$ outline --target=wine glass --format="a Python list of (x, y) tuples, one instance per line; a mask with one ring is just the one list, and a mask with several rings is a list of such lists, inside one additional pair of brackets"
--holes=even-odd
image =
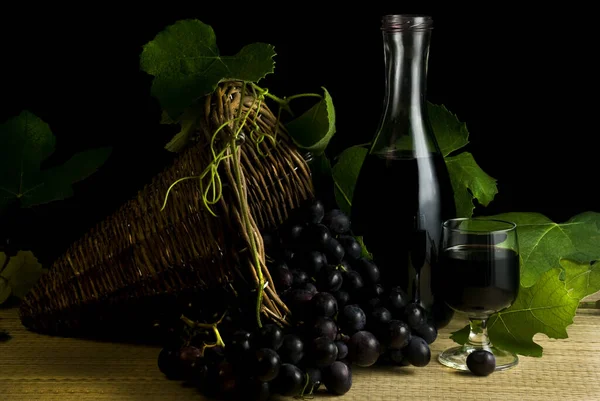
[(469, 354), (475, 350), (487, 350), (495, 356), (496, 365), (495, 370), (506, 370), (518, 364), (517, 354), (495, 347), (490, 341), (487, 330), (488, 317), (511, 306), (517, 297), (520, 285), (520, 260), (516, 227), (513, 222), (487, 218), (457, 218), (445, 221), (442, 226), (442, 242), (439, 274), (443, 283), (441, 296), (446, 304), (456, 312), (466, 314), (470, 322), (470, 331), (467, 343), (447, 349), (439, 355), (438, 360), (443, 365), (460, 370), (468, 370), (466, 360)]

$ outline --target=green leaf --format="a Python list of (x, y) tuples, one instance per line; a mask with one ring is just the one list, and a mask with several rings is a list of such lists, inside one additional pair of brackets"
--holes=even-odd
[(496, 183), (496, 179), (491, 177), (481, 169), (474, 159), (470, 152), (464, 152), (454, 156), (444, 158), (450, 175), (453, 188), (458, 217), (471, 217), (474, 209), (473, 199), (476, 199), (481, 205), (486, 206), (492, 201), (498, 192)]
[[(11, 294), (22, 299), (36, 283), (44, 272), (41, 265), (31, 251), (19, 251), (16, 255), (11, 258), (7, 266), (0, 274), (0, 303), (4, 302)], [(6, 260), (6, 255), (0, 252), (0, 261)], [(5, 299), (1, 298), (8, 293)]]
[(23, 111), (21, 114), (0, 125), (0, 210), (13, 201), (20, 200), (22, 206), (27, 207), (64, 199), (73, 195), (72, 184), (87, 177), (97, 170), (108, 158), (111, 152), (111, 148), (100, 148), (78, 153), (63, 165), (49, 169), (41, 170), (41, 163), (54, 152), (55, 144), (55, 138), (47, 124), (29, 111)]
[(594, 212), (587, 212), (576, 215), (563, 224), (556, 223), (540, 213), (526, 213), (515, 212), (496, 215), (492, 217), (517, 223), (517, 232), (519, 243), (519, 249), (521, 261), (521, 286), (526, 287), (533, 286), (543, 274), (552, 269), (560, 267), (560, 259), (576, 254), (584, 255), (588, 261), (600, 259), (600, 213)]
[(309, 151), (315, 155), (319, 155), (323, 153), (336, 131), (336, 118), (335, 111), (332, 99), (327, 89), (323, 87), (324, 94), (322, 99), (303, 114), (286, 124), (287, 131), (298, 147)]
[[(532, 340), (536, 334), (542, 333), (553, 339), (564, 339), (568, 337), (566, 328), (573, 323), (573, 319), (580, 301), (570, 296), (563, 282), (559, 279), (560, 269), (556, 268), (545, 272), (534, 286), (527, 288), (521, 287), (518, 297), (511, 307), (491, 317), (488, 323), (488, 333), (493, 344), (499, 348), (515, 352), (525, 356), (542, 357), (543, 348)], [(460, 344), (465, 344), (468, 334), (468, 327), (455, 332), (450, 337)]]
[(564, 280), (566, 289), (569, 291), (570, 296), (579, 300), (600, 291), (600, 260), (589, 260), (583, 255), (580, 254), (560, 259), (560, 264), (565, 274)]
[(444, 157), (457, 150), (465, 146), (469, 143), (469, 133), (465, 123), (459, 121), (455, 114), (451, 113), (444, 105), (436, 105), (428, 102), (428, 113), (436, 139)]
[(245, 46), (234, 56), (220, 56), (216, 41), (216, 36), (212, 27), (196, 19), (185, 19), (168, 26), (151, 41), (144, 45), (140, 58), (141, 69), (154, 77), (152, 84), (151, 92), (172, 120), (177, 121), (186, 108), (191, 106), (202, 97), (214, 91), (219, 83), (230, 80), (253, 82), (257, 82), (274, 71), (274, 46), (263, 43), (255, 43)]
[(337, 203), (340, 209), (347, 214), (350, 214), (355, 185), (359, 175), (362, 164), (368, 152), (367, 149), (361, 146), (353, 146), (346, 149), (340, 154), (336, 163), (332, 168), (332, 172), (335, 186), (334, 191)]
[(361, 257), (363, 257), (371, 260), (374, 258), (373, 257), (372, 253), (369, 252), (365, 244), (362, 236), (356, 236), (354, 237), (360, 245), (361, 247)]

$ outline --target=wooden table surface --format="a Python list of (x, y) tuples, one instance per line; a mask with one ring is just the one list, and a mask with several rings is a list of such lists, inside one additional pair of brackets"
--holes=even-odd
[[(345, 396), (335, 397), (341, 401), (402, 400), (558, 400), (600, 400), (600, 310), (580, 310), (568, 332), (570, 337), (566, 340), (550, 340), (541, 335), (535, 337), (544, 348), (544, 356), (540, 358), (521, 357), (519, 365), (512, 370), (495, 373), (485, 378), (453, 371), (440, 365), (435, 358), (445, 348), (454, 344), (448, 337), (449, 332), (461, 327), (465, 322), (457, 319), (441, 332), (439, 338), (432, 345), (432, 362), (424, 368), (397, 367), (354, 369), (352, 389)], [(156, 364), (159, 347), (123, 344), (46, 336), (29, 332), (22, 327), (14, 309), (0, 309), (0, 328), (10, 331), (12, 339), (0, 344), (0, 401), (13, 401), (54, 400), (67, 401), (108, 400), (113, 401), (204, 400), (195, 389), (183, 387), (179, 382), (166, 380), (159, 371)], [(314, 399), (332, 399), (325, 393), (319, 393)]]

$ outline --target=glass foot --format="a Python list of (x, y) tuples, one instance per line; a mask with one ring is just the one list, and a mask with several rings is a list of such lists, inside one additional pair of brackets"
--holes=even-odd
[(489, 347), (476, 347), (465, 344), (466, 345), (453, 347), (446, 350), (439, 354), (438, 360), (441, 364), (451, 368), (463, 371), (467, 371), (469, 370), (466, 364), (466, 360), (469, 354), (475, 350), (480, 349), (484, 349), (493, 353), (495, 357), (496, 363), (495, 371), (500, 371), (510, 369), (518, 364), (518, 356), (515, 354), (507, 351), (501, 350), (493, 346)]

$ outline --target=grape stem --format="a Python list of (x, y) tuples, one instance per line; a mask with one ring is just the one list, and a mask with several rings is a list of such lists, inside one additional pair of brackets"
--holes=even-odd
[(209, 344), (205, 344), (205, 347), (212, 347), (219, 346), (225, 349), (225, 344), (221, 336), (217, 326), (221, 323), (226, 314), (223, 314), (221, 318), (217, 322), (210, 324), (197, 322), (190, 319), (183, 315), (179, 318), (187, 325), (192, 328), (201, 328), (205, 329), (212, 330), (214, 334), (216, 339), (215, 343)]

